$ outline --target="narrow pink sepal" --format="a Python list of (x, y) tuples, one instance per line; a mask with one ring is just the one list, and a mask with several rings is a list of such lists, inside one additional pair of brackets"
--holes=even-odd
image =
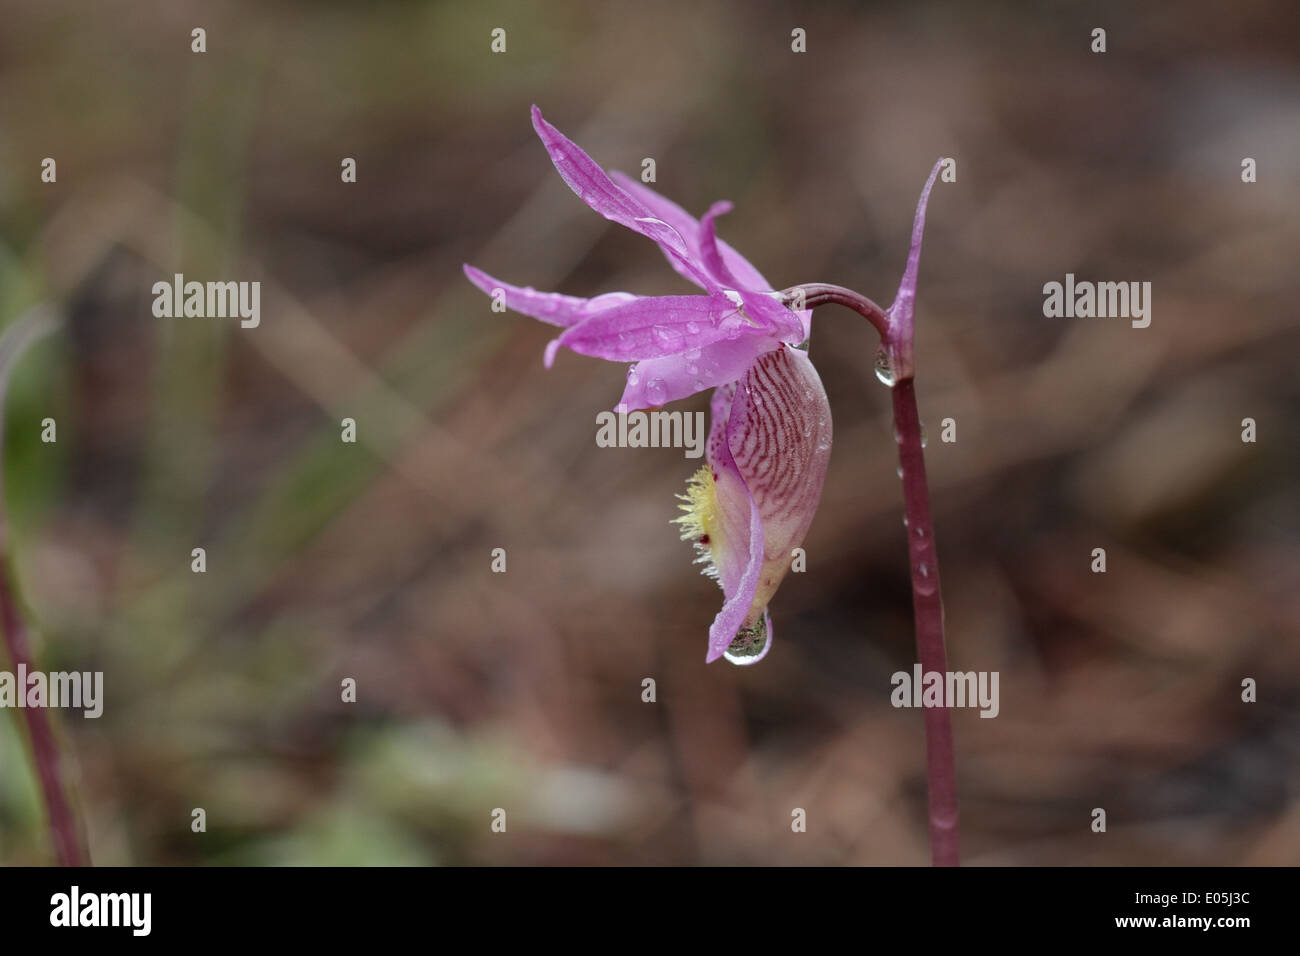
[(498, 289), (503, 291), (505, 304), (511, 310), (560, 327), (569, 327), (612, 307), (635, 301), (643, 297), (624, 292), (610, 292), (590, 299), (537, 291), (530, 287), (519, 287), (501, 281), (468, 264), (463, 264), (463, 272), (475, 286), (490, 296)]

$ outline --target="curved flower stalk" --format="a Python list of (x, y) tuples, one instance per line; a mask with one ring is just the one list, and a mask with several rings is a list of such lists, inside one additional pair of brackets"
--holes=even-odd
[(791, 551), (803, 541), (819, 502), (832, 442), (830, 409), (822, 383), (801, 345), (808, 337), (811, 311), (792, 311), (753, 265), (716, 235), (714, 220), (731, 209), (730, 202), (716, 202), (700, 220), (626, 175), (607, 175), (585, 152), (548, 123), (534, 105), (533, 124), (564, 181), (597, 213), (655, 241), (676, 271), (703, 289), (702, 295), (640, 296), (619, 292), (584, 299), (509, 285), (467, 265), (463, 269), (471, 282), (512, 309), (564, 329), (546, 348), (544, 363), (550, 368), (560, 347), (614, 361), (633, 362), (617, 411), (626, 412), (658, 406), (713, 388), (707, 462), (690, 480), (678, 520), (684, 539), (694, 540), (706, 573), (719, 580), (725, 603), (711, 625), (706, 662), (722, 657), (740, 665), (760, 661), (771, 647), (772, 625), (766, 609), (790, 565)]

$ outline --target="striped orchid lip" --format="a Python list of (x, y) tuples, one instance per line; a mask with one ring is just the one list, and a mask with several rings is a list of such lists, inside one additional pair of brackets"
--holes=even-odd
[(811, 311), (792, 311), (753, 265), (716, 235), (715, 220), (732, 206), (718, 201), (698, 220), (639, 182), (619, 173), (607, 174), (584, 151), (548, 123), (534, 105), (532, 122), (560, 175), (581, 199), (601, 215), (655, 241), (676, 271), (703, 289), (702, 295), (643, 296), (618, 291), (586, 299), (506, 284), (467, 264), (463, 270), (471, 282), (512, 309), (564, 329), (546, 348), (545, 363), (550, 368), (561, 346), (583, 355), (632, 363), (618, 411), (646, 410), (713, 388), (707, 465), (690, 479), (677, 522), (684, 538), (694, 541), (706, 573), (716, 578), (724, 593), (724, 604), (710, 628), (707, 662), (723, 657), (740, 665), (761, 660), (771, 647), (772, 625), (766, 609), (809, 528), (819, 500), (831, 449), (831, 415), (824, 388), (801, 344), (808, 339)]
[(784, 345), (759, 356), (738, 381), (716, 388), (712, 401), (712, 424), (707, 450), (708, 465), (695, 475), (682, 507), (683, 538), (693, 538), (707, 571), (717, 577), (726, 598), (711, 627), (707, 662), (723, 656), (734, 664), (751, 664), (763, 658), (771, 647), (772, 627), (766, 608), (791, 565), (792, 553), (804, 540), (819, 502), (833, 442), (830, 407), (820, 379), (805, 351)]

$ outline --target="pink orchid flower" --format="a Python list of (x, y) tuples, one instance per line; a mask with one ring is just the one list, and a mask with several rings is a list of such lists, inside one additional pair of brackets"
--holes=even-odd
[(713, 388), (707, 464), (690, 479), (679, 519), (683, 538), (694, 540), (706, 573), (716, 578), (724, 593), (724, 604), (711, 625), (706, 662), (722, 657), (740, 665), (759, 661), (772, 646), (772, 626), (766, 609), (810, 526), (821, 494), (832, 442), (830, 407), (820, 379), (801, 345), (808, 339), (811, 311), (793, 312), (752, 264), (716, 236), (714, 220), (731, 209), (731, 203), (716, 202), (700, 220), (635, 180), (618, 173), (607, 175), (584, 151), (549, 124), (534, 105), (532, 122), (562, 178), (586, 204), (606, 218), (656, 241), (674, 269), (705, 291), (696, 295), (639, 296), (619, 291), (585, 299), (509, 285), (465, 264), (469, 281), (510, 308), (564, 329), (546, 348), (544, 363), (550, 368), (561, 345), (581, 354), (633, 364), (618, 409), (622, 412), (655, 407)]

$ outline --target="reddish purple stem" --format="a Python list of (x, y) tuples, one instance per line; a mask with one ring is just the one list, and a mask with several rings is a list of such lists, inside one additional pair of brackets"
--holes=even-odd
[[(82, 866), (88, 859), (64, 781), (58, 743), (44, 707), (22, 707), (58, 865)], [(22, 668), (29, 672), (35, 669), (26, 627), (11, 576), (8, 542), (8, 526), (4, 510), (3, 463), (0, 459), (0, 621), (10, 660), (15, 672)], [(58, 318), (43, 307), (38, 307), (11, 323), (0, 337), (0, 446), (3, 441), (4, 400), (10, 375), (18, 360), (32, 343), (51, 332), (58, 325)], [(18, 687), (18, 693), (26, 694), (26, 687)]]
[[(62, 866), (81, 866), (85, 863), (75, 816), (67, 797), (57, 743), (45, 709), (40, 707), (23, 707), (22, 711), (27, 724), (36, 769), (46, 809), (57, 861)], [(26, 631), (9, 578), (2, 531), (0, 531), (0, 625), (3, 629), (11, 662), (16, 673), (21, 664), (29, 672), (35, 670)], [(19, 688), (19, 693), (25, 693), (25, 688)], [(0, 516), (0, 530), (4, 519)]]
[[(891, 387), (895, 431), (901, 463), (918, 656), (923, 673), (947, 674), (939, 572), (924, 461), (922, 437), (911, 363), (912, 323), (895, 321), (873, 301), (845, 287), (826, 284), (806, 284), (783, 291), (782, 296), (793, 307), (807, 309), (832, 303), (850, 308), (867, 318), (879, 332), (886, 352), (893, 358), (893, 369), (902, 372)], [(954, 747), (950, 712), (947, 707), (927, 707), (923, 709), (926, 738), (929, 821), (932, 857), (934, 866), (955, 866), (959, 863), (957, 802)]]
[[(923, 452), (921, 430), (913, 378), (897, 382), (891, 389), (903, 484), (918, 655), (924, 673), (946, 674), (947, 668), (939, 574)], [(950, 713), (947, 707), (927, 707), (923, 709), (926, 737), (932, 863), (937, 866), (959, 865), (954, 745)]]

